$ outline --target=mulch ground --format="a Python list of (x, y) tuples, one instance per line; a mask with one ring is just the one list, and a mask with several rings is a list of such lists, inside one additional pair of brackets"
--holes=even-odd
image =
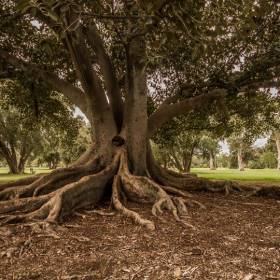
[(156, 279), (239, 279), (247, 280), (256, 279), (266, 279), (271, 280), (280, 279), (280, 201), (255, 197), (245, 197), (238, 195), (226, 195), (201, 193), (195, 195), (195, 199), (203, 203), (208, 209), (190, 208), (188, 220), (196, 229), (186, 228), (174, 221), (170, 214), (164, 213), (165, 222), (151, 217), (151, 205), (128, 204), (129, 208), (137, 211), (145, 217), (152, 219), (156, 222), (157, 230), (153, 232), (149, 232), (141, 227), (135, 225), (129, 220), (118, 214), (111, 216), (101, 216), (97, 214), (89, 214), (71, 217), (55, 232), (45, 232), (35, 227), (14, 226), (0, 229), (0, 279), (108, 279), (125, 279), (129, 280)]

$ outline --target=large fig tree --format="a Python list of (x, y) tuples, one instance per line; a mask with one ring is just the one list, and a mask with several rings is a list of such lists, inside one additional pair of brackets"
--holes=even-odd
[[(170, 210), (178, 221), (185, 212), (188, 195), (187, 191), (198, 190), (221, 191), (240, 190), (253, 190), (259, 194), (280, 196), (278, 187), (257, 188), (229, 182), (214, 182), (172, 172), (162, 168), (155, 161), (151, 152), (149, 140), (165, 123), (180, 115), (200, 110), (205, 114), (219, 113), (226, 120), (227, 107), (239, 107), (240, 92), (248, 102), (260, 89), (265, 94), (269, 94), (265, 89), (278, 84), (280, 55), (279, 32), (279, 5), (272, 1), (253, 0), (213, 1), (194, 0), (188, 1), (143, 1), (129, 0), (125, 1), (51, 0), (9, 0), (1, 2), (0, 53), (2, 77), (34, 80), (60, 92), (86, 115), (94, 131), (92, 147), (68, 168), (61, 168), (41, 177), (33, 177), (2, 186), (0, 212), (3, 216), (3, 223), (43, 219), (54, 223), (77, 209), (98, 203), (107, 190), (111, 192), (113, 207), (151, 230), (155, 228), (154, 223), (140, 217), (137, 213), (126, 208), (124, 198), (138, 202), (149, 202), (153, 204), (152, 213), (157, 216), (164, 209)], [(150, 99), (154, 110), (149, 110)]]

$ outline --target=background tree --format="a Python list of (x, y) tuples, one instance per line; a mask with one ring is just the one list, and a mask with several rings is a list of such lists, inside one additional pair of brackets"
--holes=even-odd
[(71, 163), (78, 159), (86, 150), (90, 145), (92, 134), (91, 130), (86, 124), (84, 120), (80, 118), (75, 118), (75, 124), (72, 129), (62, 130), (52, 129), (51, 133), (44, 138), (43, 144), (43, 148), (41, 152), (41, 157), (43, 161), (48, 163), (50, 168), (53, 169), (57, 167), (60, 162), (62, 162), (67, 166)]
[(36, 153), (41, 147), (40, 145), (41, 137), (39, 129), (34, 123), (30, 123), (30, 119), (25, 119), (23, 115), (17, 112), (16, 108), (12, 108), (10, 107), (8, 111), (6, 110), (1, 110), (0, 117), (0, 153), (5, 159), (9, 167), (11, 173), (16, 174), (20, 174), (24, 172), (25, 163), (31, 155), (31, 153)]
[(192, 159), (195, 150), (199, 143), (200, 137), (197, 131), (191, 129), (191, 126), (188, 130), (184, 125), (184, 119), (176, 119), (164, 126), (164, 128), (157, 132), (153, 139), (158, 147), (156, 158), (164, 162), (166, 167), (168, 166), (176, 169), (180, 171), (180, 172), (189, 173), (190, 171)]
[(280, 133), (277, 131), (275, 131), (274, 133), (273, 131), (272, 138), (275, 142), (277, 150), (277, 169), (280, 170)]
[[(58, 147), (58, 141), (70, 147), (74, 140), (73, 139), (78, 135), (81, 124), (81, 120), (74, 118), (73, 114), (72, 107), (65, 103), (58, 94), (54, 93), (41, 101), (37, 100), (35, 105), (31, 90), (23, 87), (19, 81), (5, 80), (0, 82), (0, 124), (0, 152), (7, 162), (11, 173), (17, 174), (23, 173), (26, 162), (32, 157), (33, 159), (49, 147), (46, 145), (47, 139), (51, 139), (52, 143), (51, 147), (52, 151), (48, 156), (45, 151), (45, 160), (50, 164), (51, 168), (56, 168), (59, 161), (59, 156), (53, 151), (54, 147)], [(54, 111), (58, 108), (59, 112)]]
[(207, 159), (209, 162), (209, 166), (210, 170), (214, 170), (217, 168), (217, 164), (216, 157), (220, 150), (220, 146), (217, 139), (213, 139), (211, 136), (205, 135), (201, 138), (200, 143), (200, 148), (202, 156), (202, 157), (207, 158)]

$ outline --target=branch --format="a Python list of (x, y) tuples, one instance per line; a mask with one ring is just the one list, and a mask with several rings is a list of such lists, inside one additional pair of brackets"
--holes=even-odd
[(280, 86), (280, 80), (278, 81), (269, 80), (265, 81), (253, 81), (245, 86), (241, 88), (242, 90), (247, 89), (254, 87), (259, 88), (274, 88), (272, 87), (279, 88)]
[(211, 104), (215, 100), (222, 97), (225, 97), (227, 93), (224, 89), (214, 89), (208, 93), (192, 97), (177, 103), (168, 105), (163, 105), (150, 116), (148, 120), (149, 136), (150, 137), (166, 122), (177, 116), (187, 113), (202, 106), (207, 106)]
[[(69, 31), (65, 32), (65, 40), (64, 40), (72, 58), (77, 75), (80, 80), (88, 101), (89, 101), (90, 108), (94, 114), (95, 122), (96, 123), (98, 118), (103, 121), (106, 120), (111, 127), (116, 126), (114, 118), (112, 109), (110, 105), (107, 100), (105, 92), (102, 86), (102, 82), (96, 72), (93, 68), (90, 54), (86, 44), (87, 43), (81, 25), (73, 31)], [(68, 26), (70, 26), (74, 19), (69, 15)]]
[(194, 85), (184, 84), (182, 85), (181, 85), (179, 89), (178, 89), (176, 93), (168, 97), (163, 101), (158, 109), (159, 109), (163, 106), (168, 105), (174, 103), (176, 103), (180, 97), (184, 96), (185, 98), (189, 98), (192, 93), (196, 90), (196, 87)]
[(122, 101), (119, 87), (117, 78), (116, 77), (115, 70), (109, 56), (106, 51), (103, 42), (95, 25), (93, 25), (85, 30), (86, 35), (89, 44), (95, 52), (105, 81), (105, 85), (107, 90), (107, 94), (114, 114), (115, 119), (119, 128), (120, 128), (122, 124), (123, 106), (123, 101)]
[(87, 105), (84, 101), (84, 94), (81, 90), (70, 83), (60, 78), (55, 74), (39, 68), (38, 66), (22, 60), (14, 56), (3, 50), (0, 50), (0, 58), (9, 64), (14, 66), (14, 67), (18, 68), (22, 71), (27, 75), (33, 75), (38, 78), (41, 78), (49, 85), (55, 90), (60, 92), (66, 97), (75, 105), (81, 109), (90, 120), (90, 114)]
[(7, 160), (11, 160), (11, 153), (7, 146), (4, 142), (5, 141), (0, 140), (0, 151), (1, 153)]
[[(90, 111), (94, 106), (94, 114), (96, 115), (98, 110), (101, 111), (107, 109), (108, 105), (104, 91), (102, 87), (102, 83), (94, 70), (93, 70), (91, 57), (88, 51), (86, 44), (84, 35), (82, 31), (82, 28), (79, 22), (80, 18), (79, 14), (72, 6), (70, 10), (63, 19), (63, 24), (58, 22), (53, 21), (52, 19), (41, 12), (36, 13), (36, 17), (45, 24), (58, 35), (65, 47), (69, 52), (78, 78), (80, 81), (85, 95), (83, 99), (87, 98), (87, 102), (92, 104), (87, 104)], [(88, 119), (92, 119), (91, 113), (86, 113)], [(61, 38), (61, 33), (63, 33), (65, 37)], [(64, 17), (63, 16), (59, 11), (60, 17)]]

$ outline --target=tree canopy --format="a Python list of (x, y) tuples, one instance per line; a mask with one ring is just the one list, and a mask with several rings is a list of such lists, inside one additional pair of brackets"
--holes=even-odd
[[(188, 174), (177, 174), (158, 165), (153, 156), (149, 140), (170, 122), (181, 123), (192, 128), (203, 123), (216, 127), (230, 127), (233, 117), (257, 116), (265, 107), (267, 120), (272, 119), (270, 104), (277, 94), (270, 89), (279, 86), (280, 39), (280, 3), (273, 1), (257, 0), (214, 0), (138, 1), (38, 0), (9, 0), (0, 4), (0, 77), (16, 79), (30, 87), (35, 105), (39, 95), (46, 99), (47, 95), (39, 94), (41, 87), (47, 88), (46, 93), (59, 92), (86, 115), (95, 133), (90, 148), (74, 163), (69, 167), (38, 178), (33, 178), (31, 183), (20, 190), (15, 189), (0, 193), (0, 197), (13, 198), (15, 190), (19, 198), (32, 194), (35, 200), (23, 201), (20, 207), (24, 209), (25, 215), (7, 218), (9, 222), (41, 218), (56, 221), (78, 208), (98, 203), (108, 190), (107, 185), (111, 186), (112, 203), (117, 210), (150, 229), (155, 229), (155, 224), (123, 206), (123, 197), (138, 202), (153, 202), (152, 212), (156, 217), (165, 208), (171, 211), (177, 221), (181, 221), (180, 214), (187, 213), (183, 191), (200, 190), (227, 192), (255, 190), (255, 193), (266, 195), (279, 195), (279, 189), (273, 186), (256, 188), (231, 182), (214, 182), (197, 178)], [(17, 211), (8, 203), (3, 213)]]
[[(65, 100), (61, 95), (55, 92), (44, 93), (41, 87), (41, 91), (45, 97), (39, 96), (38, 98), (33, 96), (31, 89), (25, 87), (17, 80), (4, 80), (0, 82), (0, 153), (5, 158), (12, 173), (23, 173), (26, 161), (30, 158), (40, 154), (46, 147), (47, 139), (52, 139), (52, 148), (60, 146), (71, 146), (77, 137), (80, 128), (82, 124), (80, 120), (74, 117), (73, 113), (73, 109)], [(58, 140), (55, 143), (54, 139)]]

